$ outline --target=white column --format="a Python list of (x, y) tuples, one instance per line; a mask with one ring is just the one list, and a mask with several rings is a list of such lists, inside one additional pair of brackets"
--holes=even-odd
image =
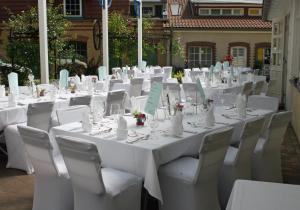
[(102, 7), (102, 37), (103, 45), (102, 43), (103, 49), (103, 66), (105, 66), (106, 67), (107, 75), (109, 74), (109, 53), (108, 36), (108, 0), (105, 0), (104, 5), (105, 3), (104, 10)]
[(49, 70), (48, 51), (48, 45), (47, 26), (47, 1), (45, 0), (38, 0), (38, 5), (39, 25), (39, 34), (40, 54), (40, 65), (41, 83), (49, 84)]
[(138, 19), (138, 66), (141, 70), (142, 64), (142, 36), (142, 22), (143, 18), (142, 11), (142, 0), (140, 0), (140, 5), (139, 9), (140, 11), (139, 13), (140, 15)]

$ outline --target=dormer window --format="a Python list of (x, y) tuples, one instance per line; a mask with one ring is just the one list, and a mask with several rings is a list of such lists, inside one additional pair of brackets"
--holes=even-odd
[(64, 15), (67, 17), (82, 17), (82, 0), (64, 0), (63, 5), (64, 5), (63, 9), (64, 7)]
[(261, 16), (262, 14), (262, 10), (259, 8), (249, 8), (248, 13), (249, 16)]
[(240, 16), (244, 15), (244, 9), (240, 8), (199, 8), (198, 11), (199, 16)]

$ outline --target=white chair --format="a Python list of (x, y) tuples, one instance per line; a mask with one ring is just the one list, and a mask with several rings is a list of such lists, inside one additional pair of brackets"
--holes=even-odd
[(135, 72), (132, 68), (131, 70), (127, 70), (128, 79), (129, 78), (134, 78), (135, 74)]
[(280, 148), (288, 125), (291, 120), (292, 112), (280, 112), (282, 113), (277, 113), (272, 116), (270, 123), (268, 127), (268, 134), (266, 138), (260, 138), (256, 146), (253, 157), (252, 168), (252, 177), (254, 180), (272, 182), (282, 182), (281, 165), (281, 155)]
[(149, 96), (141, 96), (137, 97), (131, 97), (131, 107), (132, 113), (136, 111), (143, 112), (144, 112), (144, 111), (148, 97)]
[(181, 95), (180, 93), (181, 89), (179, 83), (174, 83), (170, 82), (172, 83), (163, 83), (163, 89), (164, 93), (167, 93), (168, 90), (169, 94), (173, 96), (177, 102), (180, 102), (181, 100)]
[(185, 98), (185, 100), (190, 102), (195, 103), (197, 104), (199, 101), (198, 96), (196, 83), (183, 83), (182, 86), (184, 92)]
[(273, 93), (276, 89), (277, 81), (275, 80), (270, 80), (267, 87), (266, 96), (272, 96), (275, 94)]
[(92, 97), (93, 96), (87, 95), (86, 96), (82, 96), (72, 97), (70, 99), (69, 106), (74, 106), (83, 105), (90, 106), (91, 101)]
[(214, 94), (213, 97), (213, 102), (215, 105), (222, 106), (232, 106), (236, 103), (237, 95), (232, 93), (226, 93), (222, 94)]
[(172, 71), (173, 67), (169, 66), (165, 66), (166, 67), (163, 67), (164, 79), (165, 83), (168, 79), (172, 78)]
[(139, 210), (140, 208), (141, 191), (142, 185), (142, 179), (133, 175), (110, 168), (101, 168), (101, 160), (96, 145), (82, 140), (69, 137), (58, 136), (56, 139), (63, 155), (73, 185), (74, 193), (74, 210), (97, 210), (101, 209), (106, 210)]
[(108, 116), (110, 115), (110, 109), (112, 104), (118, 104), (120, 105), (120, 109), (124, 109), (124, 105), (126, 96), (126, 92), (123, 90), (118, 90), (114, 91), (109, 91), (108, 94), (106, 102), (106, 109), (105, 115)]
[(253, 94), (254, 95), (261, 95), (262, 92), (265, 84), (265, 81), (259, 81), (257, 82), (256, 83), (254, 87)]
[(73, 191), (71, 183), (68, 177), (68, 173), (63, 160), (62, 157), (59, 159), (53, 156), (54, 145), (52, 143), (47, 132), (42, 130), (26, 126), (19, 125), (18, 129), (21, 135), (26, 149), (29, 157), (33, 165), (35, 172), (34, 180), (35, 179), (34, 189), (33, 210), (73, 210), (74, 205), (73, 196)]
[[(203, 139), (199, 152), (199, 160), (191, 157), (184, 157), (171, 162), (159, 168), (159, 178), (162, 194), (164, 200), (163, 204), (160, 204), (160, 210), (181, 210), (185, 209), (192, 210), (219, 210), (220, 208), (218, 198), (218, 181), (219, 171), (223, 163), (226, 152), (233, 132), (232, 128), (225, 128), (227, 129), (217, 131), (206, 135)], [(197, 137), (202, 139), (202, 134)]]
[(130, 85), (131, 83), (130, 90), (130, 97), (134, 97), (141, 96), (142, 92), (144, 79), (142, 78), (134, 78), (130, 80)]
[(123, 83), (123, 80), (121, 79), (111, 79), (109, 83), (109, 91), (112, 91), (113, 89), (114, 84), (119, 83)]
[(151, 77), (150, 80), (151, 86), (154, 82), (158, 83), (162, 83), (163, 81), (163, 77), (157, 76), (159, 77)]
[(249, 96), (248, 100), (247, 105), (248, 108), (257, 109), (271, 110), (275, 112), (277, 112), (279, 107), (279, 99), (275, 97), (261, 96), (255, 95), (251, 95), (253, 96)]
[(203, 72), (201, 71), (192, 71), (191, 70), (190, 75), (192, 82), (196, 82), (197, 78), (202, 76), (203, 74)]
[(153, 69), (153, 73), (156, 74), (162, 74), (163, 72), (164, 71), (160, 68), (156, 67)]
[(89, 107), (85, 105), (79, 105), (77, 106), (73, 106), (62, 109), (57, 109), (56, 112), (59, 125), (68, 124), (68, 123), (77, 122), (81, 122), (83, 118), (84, 113), (89, 113)]
[[(17, 124), (13, 125), (10, 125), (5, 128), (4, 133), (6, 141), (7, 150), (8, 156), (7, 168), (13, 168), (23, 170), (27, 172), (28, 174), (32, 174), (34, 171), (33, 167), (28, 157), (28, 155), (24, 147), (24, 144), (20, 135), (17, 128)], [(43, 130), (48, 132), (50, 128), (51, 122), (51, 116), (54, 104), (51, 102), (41, 102), (39, 103), (29, 104), (27, 113), (27, 126), (28, 126)], [(25, 123), (21, 125), (26, 125)]]
[(240, 179), (244, 179), (251, 180), (251, 167), (252, 157), (256, 144), (257, 143), (264, 125), (265, 118), (260, 118), (255, 120), (247, 122), (244, 126), (243, 130), (241, 134), (239, 147), (237, 148), (230, 146), (227, 151), (223, 165), (219, 177), (219, 195), (221, 207), (225, 209), (230, 196), (231, 191), (233, 187), (235, 180)]
[(243, 96), (244, 94), (247, 98), (252, 94), (253, 88), (253, 82), (245, 82), (243, 86), (242, 93)]

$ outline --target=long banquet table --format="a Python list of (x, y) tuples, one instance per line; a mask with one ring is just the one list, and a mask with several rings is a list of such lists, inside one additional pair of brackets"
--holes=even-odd
[(83, 141), (92, 141), (97, 145), (102, 162), (103, 167), (110, 167), (131, 173), (144, 178), (144, 186), (152, 196), (163, 202), (161, 191), (158, 178), (158, 170), (160, 166), (178, 158), (184, 156), (196, 156), (200, 147), (204, 135), (212, 131), (229, 126), (234, 127), (234, 134), (232, 138), (232, 143), (237, 142), (243, 126), (246, 121), (263, 116), (270, 117), (273, 111), (268, 110), (250, 110), (247, 114), (247, 118), (242, 120), (238, 118), (233, 110), (228, 110), (224, 107), (216, 107), (215, 113), (216, 123), (213, 127), (206, 127), (203, 123), (203, 113), (199, 115), (186, 115), (183, 122), (184, 131), (181, 137), (174, 137), (168, 132), (170, 125), (170, 120), (158, 121), (158, 127), (156, 130), (155, 138), (151, 138), (147, 140), (143, 140), (132, 143), (129, 139), (139, 138), (149, 134), (150, 130), (149, 126), (141, 127), (135, 127), (135, 119), (130, 116), (125, 117), (128, 123), (128, 130), (139, 137), (128, 137), (128, 140), (117, 141), (116, 136), (114, 131), (108, 133), (96, 131), (104, 126), (113, 129), (117, 126), (112, 120), (106, 118), (93, 132), (87, 133), (83, 131), (81, 123), (77, 122), (52, 128), (50, 134), (55, 145), (54, 137), (58, 135), (65, 135), (78, 138)]

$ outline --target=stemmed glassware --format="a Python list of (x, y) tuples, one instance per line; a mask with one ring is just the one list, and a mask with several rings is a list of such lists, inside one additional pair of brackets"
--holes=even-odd
[(150, 139), (155, 139), (155, 134), (157, 126), (158, 128), (158, 123), (156, 114), (154, 115), (148, 115), (147, 117), (147, 121), (151, 129), (150, 132)]

